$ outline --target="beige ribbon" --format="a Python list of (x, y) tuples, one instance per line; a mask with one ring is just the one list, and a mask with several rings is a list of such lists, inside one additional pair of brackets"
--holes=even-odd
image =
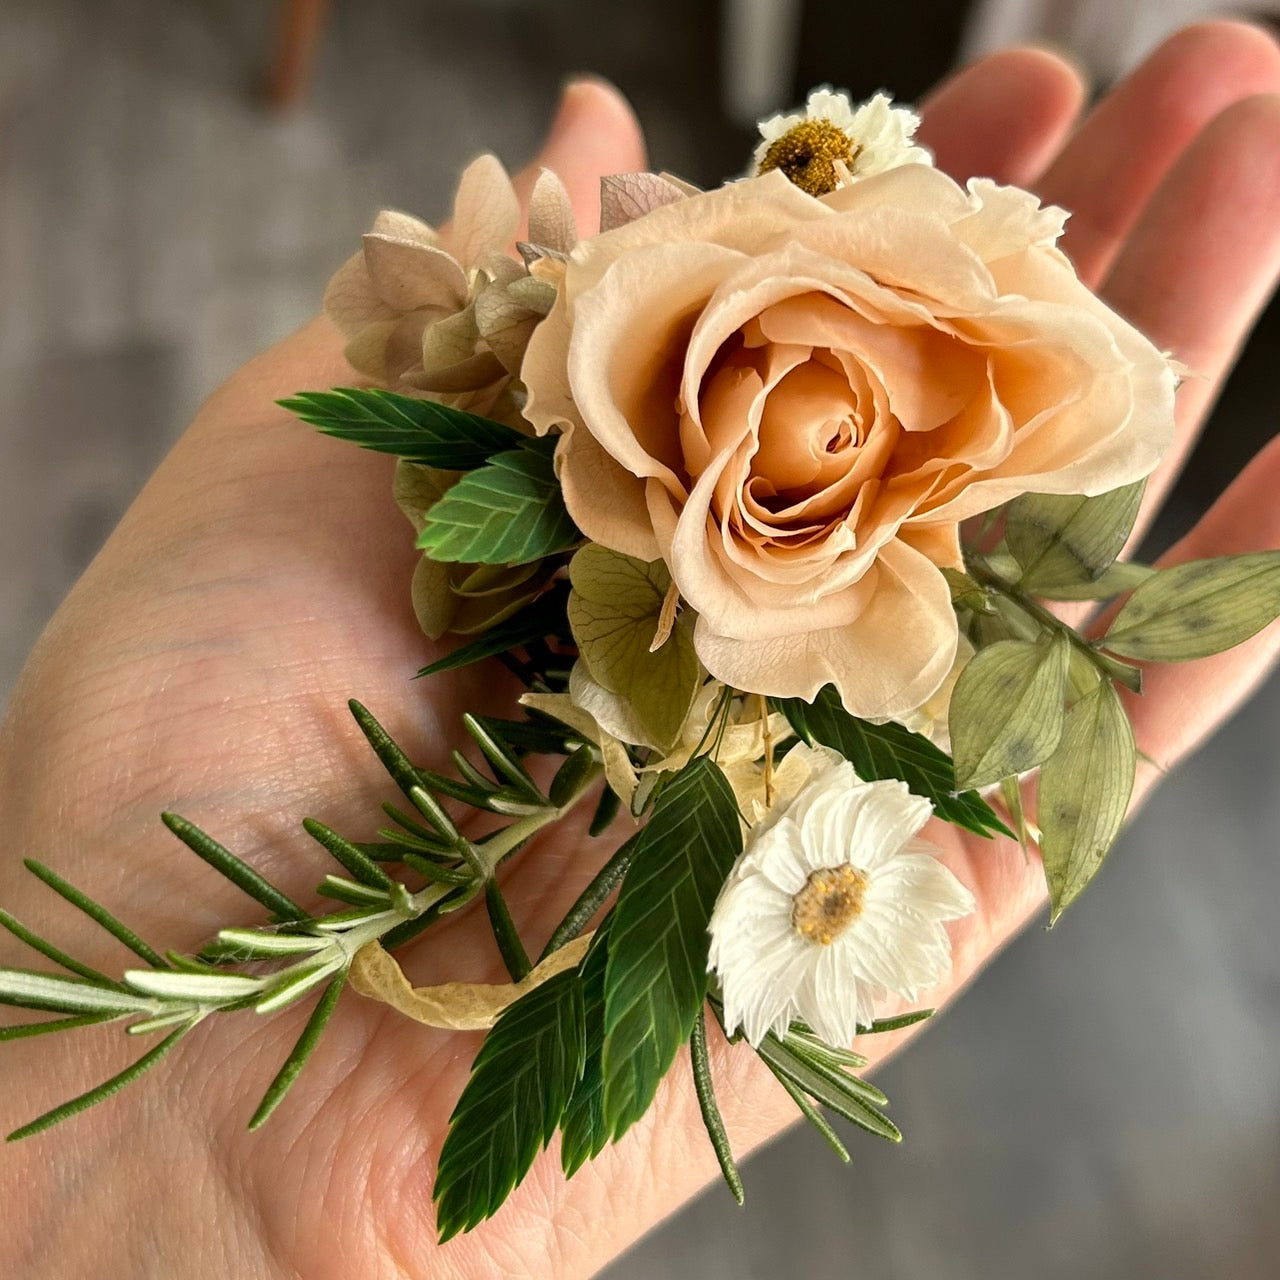
[(412, 987), (397, 961), (376, 941), (368, 943), (356, 953), (350, 968), (349, 985), (361, 995), (383, 1002), (411, 1019), (432, 1027), (454, 1030), (488, 1030), (507, 1007), (526, 993), (557, 974), (577, 965), (584, 956), (593, 934), (585, 934), (552, 953), (519, 982), (499, 984), (453, 982), (418, 988)]

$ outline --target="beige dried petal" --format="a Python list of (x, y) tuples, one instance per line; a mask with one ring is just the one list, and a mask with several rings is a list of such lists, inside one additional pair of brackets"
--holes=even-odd
[(395, 210), (381, 210), (376, 217), (372, 229), (373, 233), (407, 241), (429, 247), (440, 247), (440, 236), (432, 227), (411, 215)]
[(531, 581), (507, 586), (482, 595), (469, 596), (455, 592), (457, 607), (450, 630), (456, 635), (471, 636), (480, 634), (510, 617), (537, 598), (545, 584), (540, 574)]
[(685, 199), (685, 193), (666, 179), (650, 173), (634, 173), (604, 176), (601, 181), (601, 231), (609, 231), (628, 224), (659, 208)]
[(465, 305), (467, 294), (467, 279), (456, 262), (444, 251), (407, 240), (371, 233), (363, 237), (365, 261), (374, 290), (385, 303), (398, 311), (405, 312), (427, 307), (449, 310)]
[(479, 332), (473, 306), (464, 309), (435, 321), (424, 329), (422, 337), (422, 361), (424, 369), (429, 372), (454, 366), (475, 356), (478, 352)]
[(447, 232), (448, 248), (464, 268), (480, 264), (491, 254), (504, 252), (514, 239), (520, 218), (519, 204), (505, 169), (494, 155), (481, 155), (464, 172), (455, 198), (452, 223)]
[(411, 601), (415, 617), (423, 633), (431, 640), (438, 641), (452, 630), (460, 602), (450, 587), (449, 565), (438, 562), (425, 555), (420, 558), (413, 575), (411, 585)]
[(421, 369), (401, 375), (401, 380), (405, 385), (430, 394), (428, 398), (450, 397), (440, 402), (486, 415), (481, 408), (456, 402), (456, 397), (488, 390), (498, 380), (508, 376), (501, 363), (491, 352), (485, 351), (458, 363), (429, 370)]
[(553, 284), (531, 275), (526, 275), (506, 285), (506, 291), (510, 297), (541, 317), (546, 316), (555, 302), (556, 290)]
[(673, 187), (686, 197), (704, 194), (702, 189), (673, 173), (664, 170), (658, 174), (661, 179)]
[(557, 974), (575, 967), (585, 955), (593, 934), (588, 932), (550, 954), (519, 982), (494, 984), (453, 982), (426, 987), (413, 988), (397, 961), (376, 941), (368, 943), (356, 953), (350, 969), (349, 984), (359, 994), (386, 1004), (405, 1016), (425, 1025), (447, 1030), (486, 1030), (492, 1027), (501, 1013), (518, 999)]
[(420, 533), (425, 525), (425, 514), (455, 483), (462, 473), (442, 470), (398, 458), (393, 480), (393, 498), (399, 508), (414, 527), (415, 532)]
[(551, 694), (526, 693), (520, 697), (520, 705), (542, 712), (564, 723), (587, 740), (600, 748), (606, 783), (619, 797), (629, 813), (637, 785), (637, 776), (624, 745), (619, 739), (603, 731), (591, 714), (579, 707), (567, 693)]
[[(489, 283), (504, 286), (510, 286), (527, 277), (527, 269), (523, 263), (505, 254), (491, 254), (481, 265), (481, 270)], [(485, 281), (481, 280), (472, 285), (473, 294), (486, 286)]]
[(528, 213), (528, 241), (540, 248), (563, 254), (570, 252), (577, 242), (576, 226), (571, 203), (567, 190), (557, 174), (545, 167), (540, 173), (531, 195)]
[(475, 303), (474, 316), (481, 337), (510, 374), (518, 374), (530, 338), (542, 314), (531, 310), (512, 297), (509, 289), (494, 285), (477, 296)]
[(566, 261), (568, 255), (525, 241), (518, 241), (516, 247), (527, 268), (532, 272), (537, 264), (543, 262), (553, 262), (562, 263)]
[(379, 296), (370, 278), (363, 250), (347, 260), (332, 277), (326, 289), (323, 300), (323, 308), (346, 338), (352, 338), (368, 325), (398, 320), (397, 313)]

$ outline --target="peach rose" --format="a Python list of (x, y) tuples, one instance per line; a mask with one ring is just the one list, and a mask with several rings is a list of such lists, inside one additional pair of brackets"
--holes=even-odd
[(619, 552), (666, 563), (683, 599), (696, 613), (696, 651), (711, 675), (741, 690), (808, 698), (833, 681), (850, 712), (867, 717), (901, 716), (923, 703), (952, 669), (958, 628), (941, 567), (960, 565), (959, 522), (1026, 491), (1098, 494), (1149, 474), (1171, 441), (1175, 377), (1163, 355), (1087, 290), (1055, 243), (1066, 215), (1022, 191), (975, 179), (966, 191), (933, 167), (909, 164), (812, 198), (776, 172), (680, 200), (579, 245), (571, 254), (555, 306), (533, 335), (521, 373), (530, 393), (525, 415), (539, 432), (564, 431), (557, 456), (567, 507), (587, 537)]

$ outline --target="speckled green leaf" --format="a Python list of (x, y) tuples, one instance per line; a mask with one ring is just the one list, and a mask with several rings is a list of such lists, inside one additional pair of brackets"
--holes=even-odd
[(1105, 680), (1067, 712), (1059, 748), (1042, 767), (1039, 778), (1037, 819), (1041, 832), (1041, 850), (1051, 898), (1051, 923), (1079, 896), (1097, 872), (1123, 824), (1133, 786), (1136, 767), (1136, 748), (1130, 723), (1112, 684)]
[(983, 787), (1038, 766), (1054, 752), (1062, 733), (1070, 644), (1062, 632), (1040, 643), (1013, 640), (1001, 641), (978, 652), (964, 668), (952, 694), (949, 719), (957, 788)]
[(1138, 660), (1172, 662), (1196, 659), (1224, 651), (1248, 639), (1280, 615), (1280, 551), (1265, 551), (1188, 562), (1160, 570), (1135, 590), (1113, 622), (1102, 644), (1109, 651)]
[(1146, 481), (1141, 481), (1098, 496), (1027, 494), (1012, 501), (1007, 508), (1004, 534), (1006, 543), (1022, 568), (1018, 586), (1032, 592), (1059, 586), (1070, 586), (1096, 581), (1114, 561), (1124, 545), (1135, 522)]

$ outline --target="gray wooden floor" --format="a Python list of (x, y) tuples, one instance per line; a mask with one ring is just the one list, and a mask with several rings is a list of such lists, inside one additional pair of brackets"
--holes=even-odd
[[(612, 72), (639, 101), (659, 164), (705, 180), (738, 167), (729, 131), (707, 114), (715, 91), (681, 63), (711, 65), (715, 6), (667, 0), (614, 3), (604, 24), (592, 2), (341, 1), (309, 106), (287, 121), (265, 115), (250, 92), (268, 42), (272, 6), (263, 0), (2, 0), (0, 15), (0, 704), (41, 625), (201, 398), (236, 364), (310, 315), (327, 277), (383, 202), (435, 216), (460, 162), (485, 145), (515, 164), (528, 154), (561, 74), (593, 66)], [(900, 1151), (853, 1140), (854, 1166), (841, 1170), (816, 1136), (796, 1131), (746, 1165), (747, 1212), (716, 1188), (610, 1269), (612, 1280), (797, 1276), (972, 1280), (1273, 1277), (1280, 1265), (1280, 944), (1277, 940), (1280, 693), (1275, 683), (1163, 792), (1117, 852), (1101, 883), (1052, 936), (1034, 930), (1008, 951), (975, 991), (882, 1079), (909, 1140)], [(1181, 503), (1183, 522), (1248, 447), (1274, 429), (1280, 402), (1271, 373), (1280, 341), (1274, 318), (1233, 390), (1218, 432), (1219, 456), (1202, 458)], [(854, 78), (837, 64), (825, 76)]]

